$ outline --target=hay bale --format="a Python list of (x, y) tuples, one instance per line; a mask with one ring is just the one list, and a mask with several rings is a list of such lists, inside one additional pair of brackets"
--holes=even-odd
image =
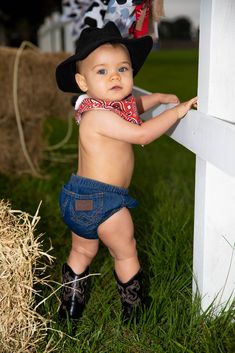
[(39, 315), (35, 309), (36, 304), (35, 297), (35, 285), (44, 280), (37, 277), (45, 268), (42, 258), (46, 257), (51, 261), (51, 255), (42, 251), (42, 243), (39, 238), (35, 238), (34, 233), (35, 227), (40, 218), (36, 215), (33, 217), (24, 212), (11, 210), (9, 204), (0, 199), (0, 280), (1, 284), (0, 289), (0, 311), (1, 315), (0, 336), (0, 341), (1, 353), (24, 352), (28, 352), (32, 353), (37, 351), (38, 344), (45, 338), (45, 330), (47, 326), (47, 320)]
[[(69, 113), (72, 113), (73, 109), (70, 103), (71, 94), (65, 94), (59, 91), (56, 84), (55, 77), (55, 69), (58, 63), (68, 57), (68, 53), (43, 53), (39, 51), (31, 49), (25, 49), (20, 57), (18, 71), (18, 102), (27, 151), (36, 169), (38, 169), (42, 158), (42, 153), (45, 143), (42, 139), (42, 131), (44, 120), (48, 117), (57, 117), (67, 119)], [(16, 122), (13, 98), (13, 71), (17, 50), (16, 48), (0, 47), (0, 99), (1, 103), (0, 108), (0, 172), (17, 174), (28, 173), (32, 173), (28, 163), (23, 153), (19, 138), (19, 133)]]

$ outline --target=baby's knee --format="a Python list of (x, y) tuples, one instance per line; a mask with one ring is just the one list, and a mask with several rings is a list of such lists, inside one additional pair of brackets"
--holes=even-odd
[(126, 260), (137, 256), (136, 242), (135, 238), (132, 238), (122, 244), (118, 244), (120, 245), (116, 248), (115, 246), (108, 249), (112, 257), (116, 260)]
[(126, 252), (131, 254), (136, 253), (137, 249), (136, 251), (136, 239), (133, 237), (131, 237), (126, 243), (124, 248), (126, 251)]
[(90, 259), (93, 259), (96, 255), (98, 251), (98, 247), (88, 248), (87, 248), (84, 246), (72, 246), (71, 251), (72, 252), (77, 255), (82, 255)]

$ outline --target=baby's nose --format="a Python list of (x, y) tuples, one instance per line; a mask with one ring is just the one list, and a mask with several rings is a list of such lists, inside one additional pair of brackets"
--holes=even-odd
[(110, 75), (111, 80), (115, 80), (116, 79), (120, 80), (120, 76), (118, 72), (114, 71), (115, 72), (111, 73), (111, 77)]

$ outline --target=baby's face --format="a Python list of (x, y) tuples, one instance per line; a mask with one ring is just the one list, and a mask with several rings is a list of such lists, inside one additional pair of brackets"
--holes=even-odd
[(123, 46), (119, 44), (118, 45), (104, 44), (96, 49), (86, 58), (79, 63), (79, 74), (76, 74), (76, 80), (80, 88), (93, 98), (112, 101), (120, 101), (132, 92), (133, 82), (133, 74), (131, 62), (128, 50)]

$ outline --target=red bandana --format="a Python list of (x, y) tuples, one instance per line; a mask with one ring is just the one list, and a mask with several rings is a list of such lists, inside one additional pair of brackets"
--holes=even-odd
[(125, 99), (121, 101), (102, 101), (104, 100), (90, 98), (86, 95), (81, 95), (78, 99), (75, 106), (76, 116), (76, 120), (79, 125), (82, 115), (82, 113), (86, 111), (100, 109), (113, 111), (124, 119), (135, 124), (141, 125), (142, 121), (138, 115), (135, 97), (132, 95), (130, 95)]

